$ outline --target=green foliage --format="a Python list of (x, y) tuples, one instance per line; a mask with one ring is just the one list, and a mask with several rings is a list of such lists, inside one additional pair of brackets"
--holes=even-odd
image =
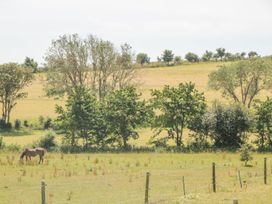
[(254, 106), (256, 110), (255, 116), (256, 114), (256, 128), (259, 135), (259, 136), (257, 139), (257, 144), (260, 150), (268, 149), (272, 149), (272, 99), (268, 98), (266, 100), (262, 102), (257, 100)]
[(174, 58), (174, 54), (173, 54), (172, 50), (167, 50), (167, 49), (163, 51), (162, 55), (161, 59), (162, 57), (163, 62), (164, 62), (168, 65), (170, 65), (170, 62), (172, 62)]
[(253, 100), (262, 90), (267, 89), (271, 89), (272, 85), (272, 61), (268, 59), (267, 60), (260, 58), (252, 58), (254, 59), (246, 60), (242, 61), (228, 65), (224, 65), (220, 67), (217, 71), (212, 72), (209, 76), (209, 87), (215, 90), (221, 90), (223, 97), (231, 98), (235, 102), (240, 103), (250, 108)]
[(32, 70), (33, 73), (36, 73), (38, 70), (38, 64), (35, 60), (34, 62), (34, 59), (27, 57), (26, 56), (23, 66), (24, 66)]
[(49, 132), (43, 137), (38, 141), (37, 145), (40, 147), (42, 147), (46, 149), (46, 150), (50, 150), (58, 145), (56, 144), (55, 140), (55, 136), (56, 136), (55, 132), (51, 131)]
[(8, 145), (5, 145), (5, 148), (4, 149), (8, 151), (15, 152), (19, 152), (21, 150), (21, 146), (17, 144), (12, 144)]
[(27, 93), (25, 92), (21, 92), (32, 80), (33, 79), (33, 75), (30, 70), (23, 67), (15, 63), (7, 63), (9, 64), (4, 64), (0, 65), (0, 103), (2, 106), (2, 119), (4, 123), (4, 128), (10, 127), (9, 126), (10, 120), (10, 116), (11, 112), (16, 105), (18, 100), (23, 98), (26, 97)]
[(185, 55), (185, 59), (190, 62), (198, 62), (199, 60), (199, 58), (197, 54), (190, 52), (189, 52)]
[(137, 53), (136, 62), (142, 65), (142, 67), (145, 63), (149, 63), (150, 61), (150, 59), (146, 53), (139, 53), (138, 55)]
[(24, 127), (28, 128), (29, 126), (28, 120), (24, 120), (23, 124), (24, 126)]
[(17, 130), (21, 129), (21, 121), (18, 119), (15, 120), (14, 128)]
[(174, 64), (176, 65), (180, 65), (182, 61), (182, 60), (181, 56), (175, 56), (174, 59)]
[(240, 160), (245, 162), (245, 166), (247, 166), (248, 161), (249, 161), (253, 160), (252, 153), (251, 149), (253, 148), (251, 146), (247, 144), (243, 144), (240, 149)]
[[(238, 104), (234, 104), (229, 106), (224, 106), (220, 104), (215, 103), (211, 109), (211, 110), (206, 113), (199, 124), (195, 128), (196, 132), (202, 134), (211, 136), (209, 137), (214, 141), (214, 146), (220, 148), (235, 148), (239, 147), (244, 143), (247, 136), (246, 132), (250, 130), (252, 123), (252, 117), (248, 110)], [(198, 130), (197, 127), (201, 127)]]
[(74, 93), (69, 96), (65, 106), (66, 106), (66, 110), (60, 106), (56, 106), (56, 111), (58, 115), (57, 120), (57, 128), (62, 131), (65, 135), (65, 139), (72, 147), (76, 147), (78, 139), (83, 139), (85, 149), (86, 148), (95, 144), (97, 145), (101, 143), (105, 138), (108, 134), (108, 130), (107, 125), (104, 121), (103, 110), (99, 105), (95, 97), (91, 95), (89, 90), (81, 86), (76, 88)]
[(137, 127), (145, 122), (151, 114), (151, 110), (147, 106), (145, 101), (140, 101), (139, 99), (140, 95), (136, 93), (136, 88), (132, 86), (129, 86), (117, 91), (116, 91), (109, 95), (106, 99), (105, 105), (107, 121), (110, 125), (112, 134), (112, 141), (116, 142), (121, 146), (126, 149), (128, 148), (128, 143), (127, 143), (130, 138), (134, 139), (138, 139), (138, 133), (136, 130)]
[(217, 48), (216, 51), (217, 52), (215, 56), (221, 59), (221, 61), (222, 61), (225, 55), (225, 48)]
[(204, 94), (199, 92), (195, 89), (195, 85), (190, 82), (185, 84), (181, 83), (177, 88), (168, 86), (165, 86), (162, 91), (158, 90), (152, 90), (152, 97), (151, 101), (155, 109), (159, 114), (156, 115), (153, 127), (156, 131), (155, 137), (159, 135), (165, 130), (167, 133), (169, 139), (174, 139), (176, 143), (177, 147), (179, 147), (182, 145), (182, 141), (183, 129), (186, 127), (190, 127), (195, 118), (199, 117), (205, 113), (206, 106)]
[(53, 123), (51, 118), (48, 118), (44, 121), (43, 125), (43, 129), (47, 130), (48, 129), (53, 127)]
[(248, 54), (249, 59), (250, 58), (257, 57), (258, 55), (258, 53), (254, 51), (250, 51)]
[(198, 152), (202, 152), (209, 149), (210, 147), (211, 149), (211, 145), (206, 139), (199, 137), (192, 137), (188, 142), (187, 147), (189, 151)]
[(202, 60), (205, 61), (211, 61), (213, 57), (213, 52), (206, 50), (202, 57)]

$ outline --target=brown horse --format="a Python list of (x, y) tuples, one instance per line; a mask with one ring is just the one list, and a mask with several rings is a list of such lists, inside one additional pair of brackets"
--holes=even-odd
[(46, 150), (44, 148), (38, 147), (39, 148), (29, 149), (31, 148), (26, 148), (22, 153), (20, 157), (21, 160), (23, 160), (24, 155), (26, 158), (26, 162), (28, 159), (28, 157), (31, 161), (31, 157), (35, 157), (35, 156), (39, 155), (40, 160), (39, 161), (39, 165), (42, 161), (43, 164), (44, 157)]

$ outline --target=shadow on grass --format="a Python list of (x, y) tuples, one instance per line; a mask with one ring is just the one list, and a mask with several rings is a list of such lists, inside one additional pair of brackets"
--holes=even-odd
[(20, 136), (31, 135), (32, 133), (32, 131), (30, 130), (12, 130), (6, 131), (0, 130), (0, 135), (3, 136), (13, 136), (17, 137), (15, 136)]

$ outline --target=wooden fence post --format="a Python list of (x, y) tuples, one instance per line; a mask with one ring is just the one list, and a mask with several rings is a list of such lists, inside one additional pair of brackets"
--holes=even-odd
[(150, 174), (148, 171), (146, 174), (146, 179), (145, 194), (145, 204), (148, 204), (149, 200), (148, 202), (149, 198), (149, 180)]
[(41, 199), (42, 203), (41, 201), (42, 204), (46, 204), (45, 189), (46, 184), (45, 181), (41, 181)]
[(239, 172), (237, 172), (240, 184), (241, 189), (243, 186), (242, 185), (242, 181), (240, 173), (240, 170), (237, 171)]
[(216, 179), (215, 168), (215, 164), (213, 161), (212, 166), (212, 178), (213, 192), (216, 192)]
[(183, 188), (183, 192), (185, 198), (186, 195), (185, 182), (184, 175), (182, 178)]
[(264, 158), (264, 184), (267, 184), (267, 158)]

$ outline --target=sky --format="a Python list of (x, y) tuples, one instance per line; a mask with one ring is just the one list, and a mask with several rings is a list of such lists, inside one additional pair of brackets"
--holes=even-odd
[(161, 54), (164, 49), (171, 49), (175, 54), (183, 57), (189, 51), (202, 55), (207, 50), (214, 50), (219, 47), (223, 47), (230, 52), (247, 52), (253, 50), (263, 55), (272, 55), (272, 0), (266, 0), (113, 0), (0, 0), (0, 63), (15, 62), (22, 63), (27, 55), (42, 64), (45, 54), (53, 39), (57, 39), (60, 35), (78, 33), (81, 37), (85, 37), (89, 34), (95, 35), (105, 40), (109, 40), (118, 46), (124, 43), (128, 43), (132, 46), (135, 53), (145, 52), (154, 60)]

